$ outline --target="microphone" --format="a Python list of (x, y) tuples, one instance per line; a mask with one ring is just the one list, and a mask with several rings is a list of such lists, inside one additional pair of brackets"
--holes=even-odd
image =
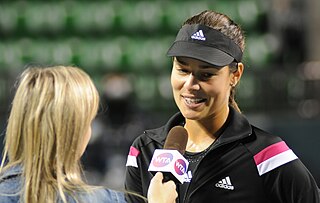
[(186, 147), (188, 138), (188, 134), (185, 128), (181, 126), (174, 126), (169, 132), (164, 145), (164, 149), (157, 149), (155, 150), (151, 161), (149, 167), (148, 171), (158, 172), (162, 172), (164, 176), (163, 182), (167, 181), (172, 180), (176, 183), (184, 183), (184, 175), (187, 171), (189, 163), (183, 156), (185, 152)]
[(169, 131), (168, 135), (164, 144), (164, 149), (168, 149), (177, 150), (183, 155), (185, 152), (188, 139), (188, 133), (186, 129), (184, 127), (180, 126), (175, 126)]

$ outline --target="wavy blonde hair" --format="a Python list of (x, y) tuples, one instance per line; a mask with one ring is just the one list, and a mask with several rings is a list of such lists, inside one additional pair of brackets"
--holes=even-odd
[[(63, 202), (67, 201), (66, 193), (72, 196), (74, 191), (90, 191), (90, 187), (82, 180), (82, 171), (80, 163), (81, 152), (84, 145), (84, 137), (88, 131), (92, 121), (96, 115), (99, 105), (99, 97), (96, 88), (88, 75), (83, 71), (77, 67), (65, 66), (54, 66), (52, 67), (31, 67), (25, 70), (22, 74), (14, 97), (6, 131), (5, 144), (1, 169), (5, 170), (17, 164), (22, 166), (22, 178), (23, 182), (21, 194), (21, 200), (26, 203), (55, 202), (59, 196)], [(4, 168), (2, 167), (6, 156), (8, 158), (8, 162)]]

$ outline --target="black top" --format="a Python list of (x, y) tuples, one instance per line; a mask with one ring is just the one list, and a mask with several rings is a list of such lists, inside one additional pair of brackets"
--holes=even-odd
[[(259, 129), (249, 124), (248, 120), (241, 114), (230, 107), (229, 121), (219, 137), (199, 161), (196, 165), (191, 164), (191, 172), (186, 172), (186, 179), (191, 178), (191, 182), (177, 186), (179, 196), (177, 202), (200, 203), (214, 202), (217, 203), (292, 203), (320, 203), (319, 190), (313, 177), (303, 164), (281, 138), (274, 136)], [(156, 129), (146, 131), (136, 139), (132, 145), (128, 158), (127, 165), (125, 185), (126, 190), (133, 191), (146, 196), (150, 180), (154, 176), (147, 170), (155, 149), (161, 149), (168, 133), (172, 127), (183, 123), (184, 119), (180, 112), (170, 119), (166, 125)], [(130, 196), (126, 201), (136, 203), (141, 201)], [(203, 154), (197, 154), (198, 158)]]

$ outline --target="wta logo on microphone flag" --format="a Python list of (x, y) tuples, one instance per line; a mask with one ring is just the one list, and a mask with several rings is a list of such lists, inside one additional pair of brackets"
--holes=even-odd
[(156, 157), (155, 158), (154, 160), (153, 158), (152, 164), (156, 167), (163, 167), (169, 164), (170, 164), (173, 159), (173, 155), (170, 153), (162, 153)]
[(148, 171), (153, 171), (158, 172), (158, 171), (171, 173), (181, 184), (184, 182), (184, 174), (186, 173), (189, 163), (177, 150), (156, 149), (153, 155)]
[(179, 159), (175, 161), (174, 168), (176, 172), (178, 175), (182, 175), (186, 173), (187, 168), (185, 160), (181, 159)]

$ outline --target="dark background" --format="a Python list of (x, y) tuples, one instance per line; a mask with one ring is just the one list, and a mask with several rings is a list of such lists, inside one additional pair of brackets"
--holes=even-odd
[(165, 54), (184, 19), (205, 9), (211, 9), (227, 14), (246, 31), (247, 44), (244, 60), (246, 68), (237, 93), (237, 99), (241, 109), (251, 122), (263, 129), (282, 137), (306, 165), (320, 184), (320, 165), (318, 156), (320, 152), (320, 44), (319, 36), (320, 30), (320, 1), (316, 0), (196, 0), (178, 0), (174, 1), (164, 0), (112, 0), (45, 1), (35, 0), (31, 1), (2, 0), (0, 5), (0, 131), (3, 139), (12, 96), (14, 92), (13, 85), (18, 75), (28, 63), (77, 65), (90, 74), (98, 88), (102, 99), (102, 107), (93, 125), (93, 135), (83, 159), (89, 182), (119, 189), (123, 188), (124, 174), (126, 158), (130, 144), (145, 128), (160, 127), (177, 109), (173, 101), (169, 80), (172, 61)]

